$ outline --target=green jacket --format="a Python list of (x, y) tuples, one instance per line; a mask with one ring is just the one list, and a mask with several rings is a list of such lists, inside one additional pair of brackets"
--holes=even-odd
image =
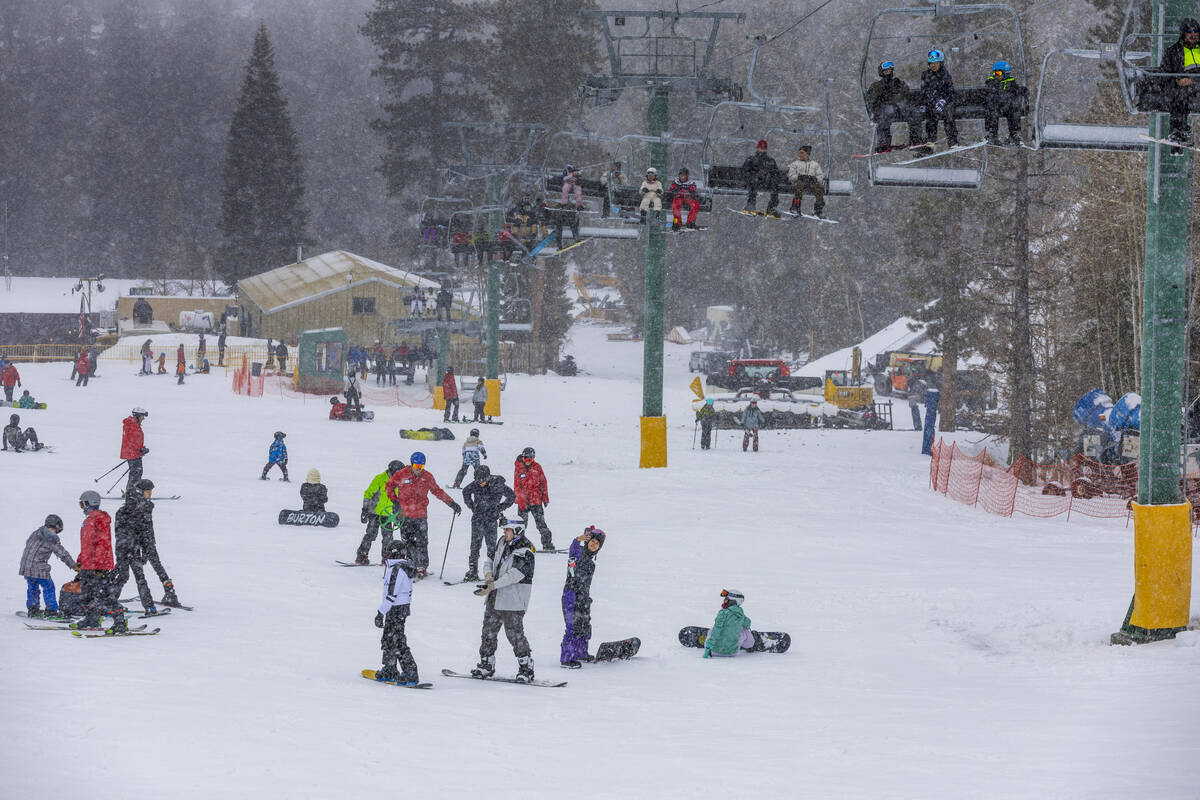
[(706, 404), (703, 405), (695, 412), (697, 421), (703, 422), (706, 418), (715, 418), (718, 414), (712, 406)]
[(382, 517), (386, 517), (391, 514), (393, 504), (384, 490), (391, 476), (386, 470), (375, 476), (363, 495), (363, 509)]
[(739, 636), (742, 629), (750, 629), (751, 622), (740, 606), (731, 605), (719, 611), (705, 642), (705, 648), (719, 655), (735, 655), (738, 651)]

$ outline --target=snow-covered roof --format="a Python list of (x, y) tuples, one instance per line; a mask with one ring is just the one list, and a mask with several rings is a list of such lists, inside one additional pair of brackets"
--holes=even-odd
[[(80, 305), (80, 292), (71, 293), (78, 283), (78, 278), (11, 277), (11, 289), (7, 289), (5, 280), (0, 277), (0, 313), (40, 313), (45, 314), (64, 313), (78, 313)], [(132, 288), (145, 286), (155, 283), (145, 279), (104, 278), (105, 292), (99, 292), (93, 283), (92, 296), (92, 312), (115, 308), (118, 297), (128, 295)], [(82, 293), (86, 296), (86, 284)]]
[(402, 289), (417, 286), (436, 290), (440, 287), (437, 282), (414, 273), (398, 269), (346, 251), (332, 251), (246, 278), (239, 282), (239, 290), (245, 293), (268, 314), (291, 306), (369, 282), (384, 282)]
[[(935, 348), (925, 333), (925, 324), (905, 315), (856, 345), (862, 349), (862, 364), (864, 368), (873, 362), (877, 354), (892, 350), (910, 350), (918, 352), (933, 352)], [(826, 370), (845, 370), (851, 368), (853, 345), (813, 360), (793, 373), (797, 375), (807, 377), (823, 377)]]

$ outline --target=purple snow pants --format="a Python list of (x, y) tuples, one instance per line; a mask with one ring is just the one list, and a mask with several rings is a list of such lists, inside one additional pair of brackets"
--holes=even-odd
[(565, 624), (565, 631), (561, 646), (560, 663), (584, 660), (588, 654), (588, 639), (576, 637), (574, 631), (575, 591), (568, 589), (563, 592), (562, 599), (562, 605)]

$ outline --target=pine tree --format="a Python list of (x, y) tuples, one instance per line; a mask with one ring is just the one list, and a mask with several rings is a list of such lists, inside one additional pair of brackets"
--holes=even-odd
[(304, 202), (303, 170), (297, 140), (275, 68), (274, 55), (265, 24), (259, 26), (231, 123), (222, 172), (222, 214), (219, 228), (224, 237), (219, 267), (222, 276), (229, 282), (292, 262), (296, 247), (305, 241), (308, 217)]

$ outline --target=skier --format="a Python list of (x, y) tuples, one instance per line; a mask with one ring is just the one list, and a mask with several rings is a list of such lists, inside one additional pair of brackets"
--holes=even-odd
[(562, 596), (562, 607), (566, 629), (561, 644), (560, 663), (563, 668), (576, 669), (581, 668), (581, 662), (594, 660), (588, 653), (588, 642), (591, 637), (591, 585), (595, 570), (595, 559), (606, 538), (605, 532), (593, 526), (588, 526), (581, 535), (571, 542), (567, 574)]
[(523, 521), (505, 520), (499, 524), (503, 531), (504, 541), (494, 557), (485, 562), (485, 584), (474, 592), (478, 596), (487, 596), (481, 634), (480, 661), (470, 673), (476, 678), (488, 678), (495, 674), (495, 654), (499, 630), (502, 626), (518, 661), (517, 682), (528, 683), (534, 679), (534, 664), (529, 643), (523, 629), (524, 616), (530, 601), (535, 563), (532, 546), (525, 536), (525, 525)]
[(20, 426), (20, 416), (13, 413), (10, 417), (10, 424), (4, 428), (0, 436), (0, 450), (7, 450), (11, 447), (16, 452), (21, 452), (27, 447), (34, 451), (42, 449), (42, 445), (34, 428), (28, 427), (22, 430)]
[(151, 349), (152, 339), (147, 339), (142, 345), (140, 351), (143, 365), (141, 374), (147, 375), (152, 374), (152, 364), (153, 354)]
[[(457, 386), (452, 367), (447, 367), (442, 381), (443, 395), (445, 404), (444, 415), (444, 421), (459, 421), (459, 398)], [(451, 416), (453, 406), (453, 418)]]
[(29, 390), (24, 390), (21, 397), (16, 402), (16, 407), (24, 409), (37, 409), (37, 403), (35, 398), (31, 396)]
[(419, 681), (417, 666), (407, 642), (405, 628), (410, 609), (415, 569), (413, 564), (406, 556), (403, 544), (393, 541), (384, 546), (384, 555), (383, 596), (375, 618), (375, 625), (383, 630), (381, 638), (382, 668), (376, 672), (376, 681), (395, 681), (403, 685), (416, 685)]
[(78, 503), (85, 516), (80, 532), (81, 550), (76, 562), (79, 568), (84, 616), (78, 628), (99, 628), (104, 611), (110, 610), (115, 620), (110, 632), (121, 633), (127, 630), (123, 609), (113, 592), (110, 574), (115, 567), (111, 533), (111, 519), (107, 512), (100, 510), (101, 498), (97, 492), (89, 490), (82, 493)]
[(472, 428), (462, 447), (462, 465), (457, 474), (452, 488), (460, 488), (461, 483), (469, 467), (473, 467), (476, 473), (480, 466), (481, 459), (486, 460), (486, 450), (479, 436), (480, 432), (478, 428)]
[(164, 586), (164, 605), (179, 605), (174, 593), (173, 585), (163, 566), (156, 549), (154, 534), (153, 515), (154, 504), (151, 499), (154, 483), (148, 479), (142, 479), (136, 484), (134, 492), (127, 494), (124, 503), (115, 515), (116, 563), (111, 576), (113, 598), (119, 598), (132, 570), (140, 600), (146, 613), (156, 614), (156, 608), (142, 567), (148, 560)]
[(581, 211), (583, 208), (583, 193), (582, 180), (579, 169), (573, 165), (568, 164), (563, 171), (563, 180), (561, 194), (561, 204), (564, 208), (567, 207), (570, 194), (573, 192), (575, 196), (575, 207)]
[(472, 393), (473, 415), (473, 421), (482, 422), (487, 422), (485, 415), (485, 409), (488, 398), (488, 390), (483, 377), (479, 377), (476, 385)]
[(363, 494), (363, 502), (361, 521), (367, 525), (366, 531), (356, 554), (355, 564), (369, 564), (369, 551), (374, 540), (383, 524), (383, 535), (382, 548), (385, 553), (393, 539), (393, 532), (397, 524), (393, 516), (393, 504), (385, 490), (388, 481), (395, 473), (404, 468), (405, 464), (400, 460), (392, 460), (384, 471), (375, 476)]
[(362, 420), (362, 405), (361, 400), (362, 392), (361, 381), (356, 369), (352, 368), (348, 373), (346, 379), (345, 397), (347, 405), (353, 409), (351, 412), (357, 420)]
[(283, 440), (286, 436), (286, 433), (279, 431), (274, 432), (274, 439), (269, 448), (269, 457), (260, 477), (260, 480), (268, 480), (267, 475), (272, 466), (278, 465), (283, 474), (282, 481), (287, 483), (289, 479), (286, 465), (288, 458), (287, 449)]
[(518, 509), (518, 513), (523, 523), (527, 523), (531, 512), (541, 536), (543, 550), (555, 550), (551, 532), (544, 519), (544, 508), (549, 505), (548, 483), (542, 467), (535, 460), (535, 449), (527, 446), (514, 461), (514, 487)]
[(758, 190), (770, 190), (770, 195), (765, 213), (776, 218), (780, 217), (777, 207), (779, 200), (777, 187), (778, 167), (776, 162), (768, 153), (768, 143), (765, 139), (757, 141), (756, 152), (745, 160), (741, 167), (742, 173), (748, 192), (746, 204), (744, 209), (746, 213), (757, 213), (756, 203)]
[(688, 217), (686, 225), (688, 229), (697, 229), (696, 221), (700, 206), (699, 196), (696, 183), (690, 180), (689, 171), (685, 168), (681, 168), (678, 173), (677, 180), (669, 187), (668, 192), (672, 198), (673, 230), (679, 230), (683, 228), (681, 213), (682, 207), (686, 205), (688, 209)]
[(658, 178), (657, 171), (653, 166), (647, 169), (645, 181), (639, 186), (639, 191), (642, 197), (639, 207), (641, 221), (645, 223), (647, 211), (652, 210), (661, 213), (662, 205), (663, 186)]
[(696, 411), (696, 420), (699, 422), (701, 431), (700, 444), (702, 450), (707, 450), (711, 448), (711, 434), (717, 415), (714, 406), (714, 402), (713, 398), (706, 398), (701, 408)]
[(322, 512), (326, 511), (325, 505), (328, 500), (327, 487), (322, 483), (319, 471), (315, 468), (311, 468), (307, 473), (304, 483), (300, 486), (300, 494), (302, 501), (302, 510), (306, 512)]
[(74, 367), (76, 375), (76, 386), (87, 386), (90, 375), (90, 361), (86, 349), (81, 350), (75, 361)]
[(926, 142), (933, 143), (938, 137), (938, 125), (940, 119), (944, 125), (949, 149), (958, 146), (959, 141), (957, 127), (954, 115), (954, 88), (952, 78), (944, 63), (945, 57), (941, 51), (934, 49), (929, 52), (927, 58), (928, 68), (921, 73), (920, 100), (920, 111), (924, 117)]
[(329, 414), (329, 419), (334, 420), (346, 420), (347, 404), (341, 403), (339, 397), (330, 397), (331, 408)]
[(21, 386), (20, 375), (13, 362), (6, 362), (0, 370), (0, 382), (3, 386), (6, 403), (11, 403), (13, 399), (14, 386)]
[(724, 599), (722, 605), (705, 640), (703, 658), (735, 656), (742, 649), (751, 650), (755, 645), (755, 638), (751, 630), (751, 620), (745, 615), (741, 605), (744, 601), (744, 595), (734, 590), (722, 590), (721, 595)]
[[(1177, 75), (1200, 71), (1200, 22), (1191, 17), (1181, 20), (1179, 40), (1164, 51), (1159, 70)], [(1185, 76), (1167, 78), (1166, 93), (1170, 118), (1168, 138), (1179, 143), (1187, 143), (1191, 135), (1188, 123), (1188, 115), (1197, 96), (1197, 87), (1192, 78)]]
[[(20, 560), (19, 573), (25, 578), (27, 585), (27, 617), (34, 618), (40, 616), (55, 620), (70, 619), (69, 615), (60, 615), (49, 560), (50, 555), (56, 555), (71, 571), (78, 571), (78, 565), (62, 544), (59, 537), (63, 529), (63, 522), (57, 514), (48, 514), (43, 525), (34, 531), (28, 538)], [(47, 610), (42, 612), (39, 606), (39, 589)]]
[(277, 358), (279, 366), (279, 372), (284, 375), (287, 371), (288, 350), (287, 346), (281, 340), (277, 345), (275, 349), (275, 354)]
[(178, 364), (184, 364), (186, 371), (186, 358), (184, 346), (181, 342), (177, 348), (176, 354), (177, 370), (176, 370), (178, 374)]
[(788, 178), (793, 185), (794, 196), (791, 205), (791, 210), (797, 214), (802, 213), (801, 201), (805, 191), (811, 192), (814, 198), (813, 215), (820, 218), (825, 204), (824, 195), (825, 176), (819, 164), (811, 158), (812, 145), (802, 145), (797, 152), (797, 158), (788, 165)]
[(921, 146), (919, 113), (912, 103), (909, 89), (904, 82), (894, 77), (894, 62), (888, 60), (880, 63), (877, 71), (880, 79), (872, 84), (866, 92), (866, 102), (872, 120), (876, 125), (876, 140), (874, 149), (876, 153), (886, 152), (892, 149), (891, 126), (894, 122), (904, 122), (908, 125), (909, 139), (909, 147), (917, 147)]
[(989, 144), (999, 145), (999, 119), (1002, 115), (1006, 121), (1009, 136), (1008, 145), (1022, 146), (1021, 127), (1021, 109), (1026, 89), (1019, 85), (1011, 74), (1012, 66), (1009, 62), (1000, 59), (994, 63), (992, 74), (985, 82), (986, 98), (984, 105), (985, 113), (985, 131)]
[(186, 372), (186, 362), (181, 360), (182, 361), (177, 361), (176, 369), (177, 381), (177, 385), (183, 385)]
[(144, 436), (141, 422), (149, 415), (147, 411), (139, 407), (131, 409), (131, 415), (123, 420), (123, 428), (120, 452), (120, 458), (127, 461), (128, 475), (126, 493), (132, 493), (135, 484), (141, 479), (143, 471), (142, 458), (149, 453), (149, 448), (144, 446)]
[(461, 506), (440, 487), (432, 474), (425, 470), (426, 456), (420, 451), (412, 453), (409, 465), (392, 475), (385, 487), (386, 496), (399, 507), (404, 517), (400, 530), (401, 537), (405, 543), (409, 557), (417, 568), (419, 574), (422, 578), (427, 574), (428, 560), (428, 525), (427, 520), (428, 494), (432, 493), (449, 507), (455, 515), (461, 513)]
[(761, 427), (765, 425), (766, 419), (762, 411), (758, 408), (757, 400), (751, 400), (747, 408), (743, 410), (740, 421), (744, 430), (743, 443), (743, 451), (745, 452), (753, 436), (753, 452), (758, 452), (759, 447), (758, 432)]
[(502, 476), (492, 474), (486, 464), (476, 468), (473, 481), (463, 489), (463, 503), (472, 511), (471, 530), (471, 542), (468, 555), (468, 570), (464, 576), (464, 581), (478, 580), (478, 559), (481, 543), (485, 544), (488, 560), (492, 559), (495, 555), (497, 523), (503, 511), (517, 501), (514, 493)]

